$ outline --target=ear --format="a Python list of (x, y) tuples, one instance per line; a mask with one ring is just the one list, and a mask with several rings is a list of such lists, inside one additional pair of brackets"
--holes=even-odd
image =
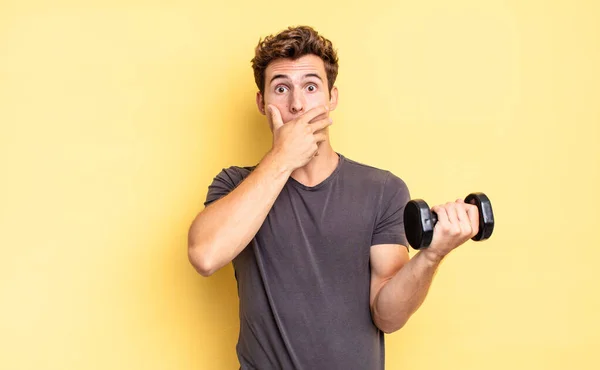
[(331, 91), (330, 96), (330, 98), (329, 111), (333, 111), (337, 107), (338, 101), (338, 90), (336, 86), (334, 86)]
[(256, 94), (256, 102), (258, 109), (262, 115), (266, 115), (265, 104), (263, 96), (259, 90)]

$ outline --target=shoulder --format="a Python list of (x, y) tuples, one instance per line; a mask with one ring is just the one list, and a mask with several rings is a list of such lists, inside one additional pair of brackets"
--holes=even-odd
[(238, 166), (229, 166), (231, 167), (223, 168), (215, 178), (217, 180), (224, 181), (234, 186), (236, 186), (246, 178), (257, 166), (244, 166), (246, 167)]
[(256, 166), (250, 167), (231, 166), (227, 168), (223, 168), (214, 178), (212, 182), (209, 186), (207, 196), (204, 205), (206, 206), (226, 195), (235, 188), (253, 171)]
[(214, 177), (212, 182), (209, 187), (209, 191), (231, 191), (236, 187), (253, 171), (256, 166), (251, 167), (231, 166), (230, 167), (224, 168)]
[(399, 189), (407, 189), (407, 186), (403, 179), (389, 170), (377, 167), (363, 163), (344, 157), (347, 179), (352, 179), (360, 182), (365, 185), (372, 186), (376, 186), (382, 189), (390, 188)]

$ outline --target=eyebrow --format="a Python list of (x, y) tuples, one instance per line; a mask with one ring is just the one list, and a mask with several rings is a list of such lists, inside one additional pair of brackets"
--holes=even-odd
[[(271, 78), (270, 83), (277, 79), (285, 79), (290, 80), (290, 77), (287, 75), (282, 74), (279, 74), (275, 75)], [(311, 77), (315, 77), (322, 81), (323, 81), (321, 77), (318, 74), (314, 73), (310, 73), (305, 75), (304, 74), (303, 79), (305, 79)]]

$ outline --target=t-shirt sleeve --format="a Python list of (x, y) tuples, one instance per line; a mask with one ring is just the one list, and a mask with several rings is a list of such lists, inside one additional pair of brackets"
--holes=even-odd
[(212, 203), (227, 195), (239, 185), (247, 175), (244, 177), (244, 172), (250, 172), (248, 171), (242, 171), (243, 169), (235, 167), (230, 167), (228, 168), (224, 168), (213, 180), (209, 186), (204, 206), (207, 206)]
[(400, 244), (408, 247), (408, 244), (404, 228), (404, 209), (410, 198), (410, 194), (407, 186), (403, 180), (389, 172), (388, 176), (384, 184), (377, 215), (376, 222), (371, 245), (384, 244)]

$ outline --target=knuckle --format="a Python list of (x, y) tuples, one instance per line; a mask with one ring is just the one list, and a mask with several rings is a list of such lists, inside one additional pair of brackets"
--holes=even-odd
[(472, 227), (470, 225), (466, 225), (461, 229), (461, 233), (466, 236), (471, 235), (473, 231)]

